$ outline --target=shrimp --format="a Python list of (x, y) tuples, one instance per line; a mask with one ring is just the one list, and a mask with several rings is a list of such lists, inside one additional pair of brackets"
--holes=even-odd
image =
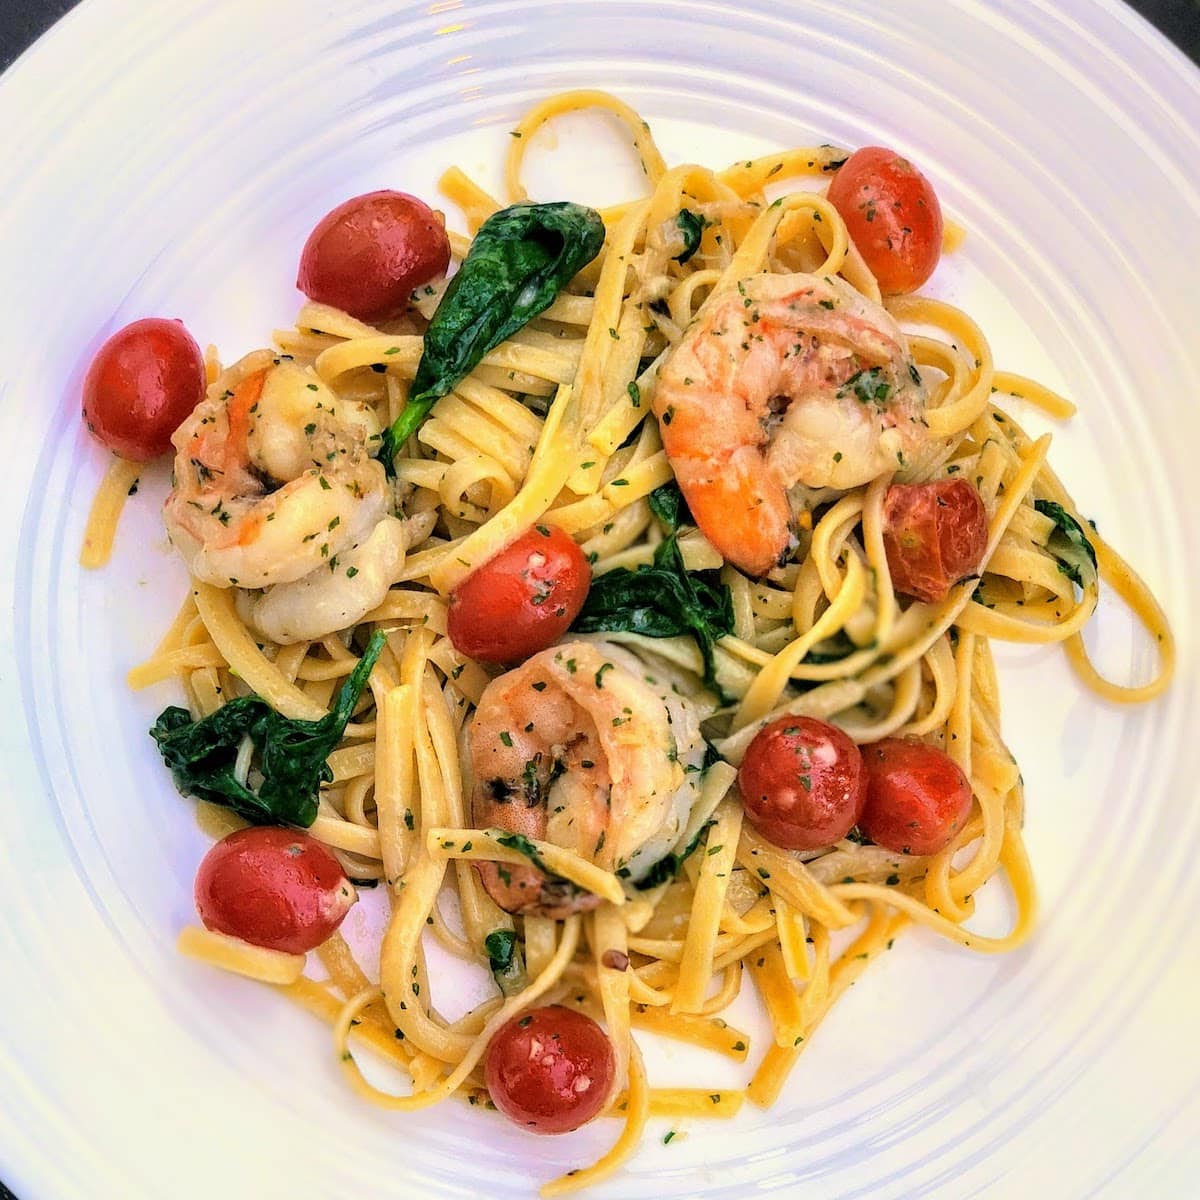
[(926, 441), (925, 392), (899, 327), (887, 312), (838, 278), (797, 273), (755, 275), (712, 297), (660, 369), (653, 402), (665, 450), (696, 523), (724, 558), (755, 577), (783, 562), (796, 544), (790, 487), (851, 489), (897, 468)]
[(238, 590), (237, 609), (247, 625), (266, 638), (280, 645), (312, 640), (356, 624), (381, 603), (399, 577), (408, 548), (424, 540), (432, 530), (437, 514), (428, 512), (401, 519), (386, 515), (362, 543), (330, 559), (328, 564), (293, 582), (281, 583), (262, 591)]
[(233, 387), (217, 392), (214, 388), (175, 433), (174, 487), (165, 504), (164, 518), (169, 536), (196, 578), (219, 587), (259, 588), (298, 580), (365, 540), (392, 508), (391, 494), (382, 465), (368, 456), (368, 442), (379, 437), (379, 422), (365, 405), (340, 400), (311, 373), (263, 352), (248, 356), (232, 371)]
[[(484, 690), (471, 725), (469, 754), (473, 777), (472, 814), (477, 828), (494, 827), (552, 842), (636, 883), (679, 841), (699, 791), (704, 752), (697, 709), (656, 678), (633, 654), (608, 642), (577, 640), (550, 647), (490, 683)], [(599, 898), (562, 879), (549, 877), (535, 866), (477, 863), (485, 890), (505, 911), (559, 918), (597, 906)]]

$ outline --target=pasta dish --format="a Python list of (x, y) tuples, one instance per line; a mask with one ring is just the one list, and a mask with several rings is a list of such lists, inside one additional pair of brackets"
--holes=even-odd
[[(407, 1112), (457, 1097), (549, 1134), (608, 1113), (622, 1123), (604, 1157), (543, 1186), (550, 1197), (598, 1182), (633, 1154), (651, 1117), (722, 1117), (775, 1102), (828, 1010), (908, 926), (921, 926), (977, 954), (1010, 951), (1031, 934), (1037, 894), (1022, 836), (1025, 782), (1003, 739), (993, 641), (1060, 645), (1081, 681), (1104, 701), (1144, 703), (1167, 687), (1174, 659), (1170, 627), (1146, 586), (1082, 515), (1048, 463), (1050, 437), (1025, 434), (1009, 400), (1066, 419), (1074, 406), (1035, 382), (995, 368), (985, 335), (966, 313), (918, 291), (960, 235), (917, 168), (881, 148), (799, 147), (717, 168), (665, 163), (641, 115), (605, 92), (571, 92), (545, 100), (510, 131), (503, 200), (451, 167), (440, 183), (469, 233), (447, 232), (440, 214), (404, 193), (370, 193), (330, 213), (304, 247), (299, 284), (310, 299), (271, 345), (223, 366), (172, 322), (139, 323), (187, 395), (151, 449), (121, 443), (98, 358), (84, 396), (88, 425), (119, 454), (97, 497), (84, 558), (102, 562), (142, 457), (175, 455), (164, 523), (193, 580), (180, 613), (130, 685), (178, 681), (184, 703), (164, 709), (151, 735), (216, 845), (196, 877), (200, 924), (180, 936), (183, 951), (265, 983), (328, 1024), (348, 1085), (368, 1102)], [(592, 107), (622, 125), (647, 176), (646, 194), (605, 210), (527, 196), (523, 165), (539, 130), (561, 114)], [(1157, 677), (1128, 687), (1099, 675), (1082, 638), (1104, 584), (1127, 604), (1159, 649)], [(744, 1088), (662, 1088), (646, 1076), (640, 1036), (671, 1037), (748, 1065)], [(494, 981), (489, 1000), (458, 1016), (426, 960), (433, 942)], [(377, 963), (337, 930), (361, 889), (375, 889), (389, 909)], [(1002, 937), (973, 932), (974, 895), (996, 874), (1008, 881), (1016, 917)], [(770, 1022), (765, 1045), (720, 1017), (745, 985), (757, 991)], [(387, 1088), (371, 1059), (400, 1068), (412, 1089)]]

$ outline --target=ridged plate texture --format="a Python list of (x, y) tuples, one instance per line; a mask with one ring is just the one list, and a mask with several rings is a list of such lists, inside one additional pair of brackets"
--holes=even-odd
[[(0, 560), (3, 793), (0, 811), (0, 1176), (25, 1200), (518, 1196), (601, 1149), (617, 1132), (611, 1122), (566, 1139), (539, 1139), (455, 1104), (405, 1118), (363, 1107), (342, 1085), (325, 1030), (262, 989), (180, 960), (172, 939), (191, 914), (191, 877), (205, 843), (156, 759), (145, 730), (171, 689), (131, 696), (122, 681), (168, 624), (185, 582), (157, 521), (166, 468), (148, 471), (107, 572), (84, 573), (76, 563), (82, 528), (105, 456), (80, 428), (77, 395), (91, 354), (111, 331), (140, 315), (178, 316), (231, 360), (293, 318), (296, 253), (313, 221), (348, 194), (392, 185), (428, 195), (450, 162), (494, 180), (512, 120), (539, 97), (573, 85), (608, 88), (643, 110), (669, 158), (721, 163), (785, 143), (891, 144), (919, 160), (969, 237), (932, 289), (973, 313), (1004, 367), (1040, 377), (1079, 403), (1079, 418), (1057, 429), (1052, 460), (1084, 510), (1155, 586), (1180, 635), (1181, 674), (1170, 694), (1145, 710), (1117, 710), (1084, 694), (1055, 652), (1015, 647), (1001, 653), (1006, 730), (1028, 785), (1027, 837), (1043, 896), (1040, 930), (1024, 951), (990, 960), (911, 934), (862, 979), (822, 1028), (774, 1111), (701, 1125), (664, 1147), (659, 1121), (634, 1163), (594, 1193), (606, 1197), (947, 1197), (1193, 1195), (1200, 1169), (1200, 1052), (1193, 1013), (1200, 982), (1200, 719), (1195, 630), (1200, 601), (1197, 506), (1200, 214), (1200, 74), (1117, 0), (741, 0), (443, 0), (430, 4), (302, 0), (87, 0), (0, 79), (0, 255), (6, 282), (0, 324), (3, 553)], [(539, 177), (578, 198), (615, 199), (624, 164), (565, 134)], [(1105, 666), (1122, 677), (1147, 672), (1152, 657), (1115, 605), (1105, 605), (1088, 639)], [(658, 1079), (731, 1084), (741, 1077), (658, 1045), (650, 1056)], [(998, 928), (1009, 913), (1002, 885), (980, 894), (981, 921)]]

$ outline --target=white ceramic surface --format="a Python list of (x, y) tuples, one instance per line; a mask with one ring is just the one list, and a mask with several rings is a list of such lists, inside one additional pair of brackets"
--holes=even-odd
[[(179, 960), (172, 939), (190, 915), (191, 876), (204, 843), (144, 732), (171, 690), (131, 696), (122, 681), (170, 618), (185, 582), (157, 523), (166, 468), (149, 471), (123, 522), (115, 566), (89, 575), (76, 565), (81, 529), (105, 456), (79, 428), (77, 395), (91, 353), (112, 330), (142, 314), (177, 315), (231, 359), (291, 320), (296, 254), (312, 222), (346, 195), (388, 185), (428, 194), (448, 163), (494, 179), (512, 120), (535, 99), (567, 86), (603, 86), (638, 105), (670, 158), (722, 162), (779, 143), (892, 144), (919, 160), (970, 237), (932, 289), (976, 315), (1005, 367), (1041, 377), (1080, 403), (1080, 418), (1058, 431), (1052, 459), (1084, 508), (1150, 579), (1177, 625), (1183, 666), (1173, 692), (1147, 710), (1121, 711), (1087, 697), (1053, 652), (1016, 648), (1002, 654), (1007, 732), (1028, 782), (1028, 842), (1043, 892), (1043, 921), (1028, 949), (990, 961), (913, 934), (866, 976), (822, 1027), (776, 1108), (727, 1123), (682, 1123), (689, 1135), (663, 1147), (661, 1121), (632, 1165), (595, 1193), (606, 1197), (776, 1195), (803, 1197), (1193, 1195), (1200, 1164), (1200, 1051), (1192, 1014), (1200, 978), (1195, 636), (1200, 548), (1194, 491), (1198, 417), (1200, 74), (1117, 0), (810, 0), (575, 0), (442, 0), (429, 4), (304, 0), (87, 0), (0, 79), (0, 264), (0, 443), (6, 447), (0, 565), (3, 790), (0, 799), (0, 1176), (25, 1200), (520, 1196), (614, 1137), (611, 1123), (562, 1139), (538, 1139), (456, 1104), (406, 1118), (363, 1107), (342, 1087), (324, 1030), (262, 989)], [(537, 175), (544, 192), (607, 201), (628, 179), (617, 142), (563, 133)], [(1118, 674), (1145, 672), (1150, 652), (1108, 605), (1088, 638)], [(736, 1082), (745, 1075), (654, 1046), (651, 1066), (661, 1080)], [(979, 897), (983, 924), (1004, 922), (1004, 888), (992, 885)]]

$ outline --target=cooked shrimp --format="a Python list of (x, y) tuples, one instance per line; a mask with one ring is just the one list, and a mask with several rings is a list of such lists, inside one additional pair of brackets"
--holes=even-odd
[[(496, 827), (557, 844), (636, 883), (678, 842), (697, 794), (705, 750), (696, 710), (659, 681), (629, 652), (607, 642), (578, 640), (550, 647), (490, 683), (481, 697), (470, 732), (470, 758), (474, 779), (472, 808), (475, 826)], [(478, 863), (485, 890), (506, 911), (559, 918), (594, 907), (600, 900), (565, 880), (550, 878), (535, 866)]]
[(902, 333), (890, 314), (838, 278), (799, 274), (753, 276), (711, 300), (660, 369), (653, 406), (660, 423), (664, 447), (698, 526), (728, 561), (757, 577), (781, 562), (795, 544), (789, 487), (850, 489), (895, 469), (926, 441), (925, 394)]
[(380, 604), (399, 576), (409, 547), (422, 541), (432, 530), (437, 515), (430, 511), (403, 520), (390, 516), (384, 517), (366, 539), (353, 548), (330, 559), (328, 564), (293, 582), (278, 584), (265, 590), (238, 591), (237, 610), (248, 625), (264, 637), (280, 645), (316, 639), (354, 625)]
[(215, 586), (261, 588), (302, 578), (366, 539), (391, 508), (391, 496), (382, 465), (368, 456), (368, 441), (379, 434), (379, 424), (367, 406), (341, 401), (313, 375), (291, 363), (273, 360), (264, 353), (243, 359), (244, 369), (231, 389), (209, 395), (175, 433), (174, 488), (166, 501), (164, 516), (168, 534), (194, 576)]

